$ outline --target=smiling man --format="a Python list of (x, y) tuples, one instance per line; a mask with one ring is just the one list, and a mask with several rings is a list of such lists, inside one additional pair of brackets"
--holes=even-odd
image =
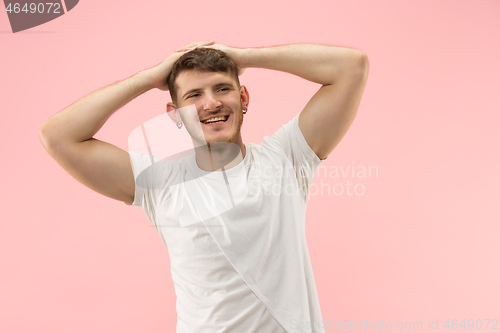
[[(224, 165), (234, 162), (233, 154), (235, 148), (242, 153), (238, 160), (245, 156), (246, 149), (242, 139), (240, 130), (243, 122), (243, 114), (248, 109), (249, 99), (249, 94), (245, 86), (240, 85), (238, 74), (243, 72), (243, 68), (238, 69), (234, 61), (223, 51), (216, 49), (212, 46), (205, 48), (196, 48), (176, 61), (167, 79), (167, 83), (171, 87), (170, 92), (172, 102), (167, 104), (167, 112), (174, 122), (179, 126), (185, 125), (193, 141), (196, 152), (197, 164), (203, 169), (209, 171), (215, 171), (212, 167), (214, 161), (219, 162)], [(225, 145), (216, 143), (231, 143), (234, 145)], [(192, 105), (191, 109), (185, 108)]]
[[(130, 205), (141, 207), (157, 229), (168, 248), (177, 302), (177, 332), (324, 332), (320, 307), (305, 237), (305, 215), (310, 186), (317, 168), (340, 142), (354, 119), (367, 80), (368, 62), (365, 53), (354, 49), (321, 45), (299, 44), (260, 48), (235, 48), (209, 42), (191, 44), (175, 52), (158, 65), (86, 96), (50, 118), (39, 130), (42, 143), (52, 157), (76, 179), (97, 192)], [(92, 137), (114, 112), (134, 98), (153, 88), (170, 91), (172, 102), (167, 104), (167, 113), (181, 131), (184, 125), (193, 140), (194, 154), (175, 161), (165, 161), (152, 156), (122, 149)], [(286, 123), (260, 145), (243, 142), (240, 131), (244, 117), (249, 116), (249, 92), (239, 81), (238, 76), (248, 67), (272, 69), (287, 72), (322, 85), (302, 111), (282, 116)], [(266, 110), (254, 111), (257, 117), (265, 115)]]

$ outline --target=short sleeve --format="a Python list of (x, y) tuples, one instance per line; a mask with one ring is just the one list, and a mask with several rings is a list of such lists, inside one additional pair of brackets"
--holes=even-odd
[(321, 160), (311, 148), (305, 139), (299, 127), (299, 113), (291, 120), (286, 124), (285, 124), (271, 136), (264, 139), (267, 144), (278, 146), (281, 148), (293, 167), (304, 198), (307, 202), (308, 193), (318, 166), (326, 159)]
[(156, 225), (156, 211), (157, 205), (161, 192), (164, 191), (168, 177), (171, 171), (167, 163), (162, 159), (155, 156), (135, 152), (131, 151), (127, 151), (129, 154), (135, 181), (135, 187), (134, 200), (131, 205), (125, 204), (128, 206), (136, 206), (141, 207), (146, 214), (150, 221)]

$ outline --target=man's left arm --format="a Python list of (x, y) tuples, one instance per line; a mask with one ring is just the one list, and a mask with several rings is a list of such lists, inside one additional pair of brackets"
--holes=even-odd
[(287, 72), (323, 85), (306, 105), (299, 117), (299, 127), (308, 144), (320, 159), (325, 159), (341, 141), (354, 119), (366, 84), (369, 68), (369, 63), (366, 54), (359, 50), (349, 48), (310, 44), (294, 44), (271, 47), (239, 49), (239, 57), (237, 64), (245, 68), (251, 67), (272, 69)]

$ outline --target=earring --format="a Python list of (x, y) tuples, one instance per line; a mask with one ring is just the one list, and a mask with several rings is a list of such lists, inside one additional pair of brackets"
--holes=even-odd
[(248, 111), (248, 107), (244, 107), (246, 108), (241, 112), (244, 114), (246, 114)]
[(177, 122), (176, 124), (178, 129), (181, 129), (183, 125), (183, 123), (181, 122)]

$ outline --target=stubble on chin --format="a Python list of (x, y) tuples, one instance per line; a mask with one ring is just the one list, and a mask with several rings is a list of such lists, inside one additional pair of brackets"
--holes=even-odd
[(211, 137), (205, 135), (205, 142), (211, 143), (212, 142), (235, 142), (241, 130), (241, 127), (243, 122), (243, 118), (241, 118), (240, 122), (237, 127), (237, 129), (232, 129), (230, 133), (226, 136), (222, 138)]
[(229, 134), (221, 138), (216, 136), (209, 136), (203, 131), (202, 127), (201, 122), (198, 121), (197, 126), (188, 126), (186, 123), (186, 129), (192, 138), (197, 144), (202, 145), (207, 145), (207, 143), (226, 142), (233, 142), (237, 139), (241, 129), (243, 122), (244, 118), (241, 114), (241, 117), (237, 126), (237, 130), (234, 129), (233, 128)]

